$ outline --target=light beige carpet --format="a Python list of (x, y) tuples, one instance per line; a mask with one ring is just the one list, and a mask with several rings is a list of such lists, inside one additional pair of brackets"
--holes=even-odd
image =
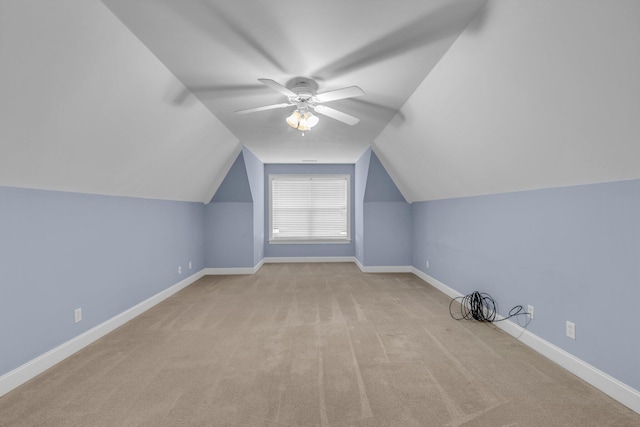
[(0, 426), (496, 426), (640, 426), (640, 416), (488, 324), (450, 319), (448, 311), (449, 298), (411, 274), (363, 274), (351, 263), (334, 264), (267, 264), (254, 276), (207, 276), (26, 384), (0, 398)]

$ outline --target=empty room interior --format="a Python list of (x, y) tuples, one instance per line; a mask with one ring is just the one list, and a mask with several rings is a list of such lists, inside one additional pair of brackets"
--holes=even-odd
[(328, 0), (315, 2), (194, 0), (0, 0), (0, 426), (586, 426), (640, 426), (640, 236), (640, 2), (633, 0)]

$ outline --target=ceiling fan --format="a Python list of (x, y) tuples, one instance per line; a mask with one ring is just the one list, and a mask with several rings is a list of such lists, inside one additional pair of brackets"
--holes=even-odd
[(294, 106), (296, 108), (292, 114), (286, 118), (286, 122), (292, 127), (304, 132), (309, 130), (319, 122), (318, 117), (312, 114), (311, 110), (349, 125), (356, 125), (360, 119), (322, 104), (327, 102), (365, 95), (364, 91), (357, 86), (353, 86), (317, 94), (318, 85), (313, 79), (299, 77), (292, 80), (289, 84), (290, 88), (282, 85), (271, 79), (257, 79), (262, 83), (288, 97), (288, 102), (240, 110), (235, 113), (242, 114)]

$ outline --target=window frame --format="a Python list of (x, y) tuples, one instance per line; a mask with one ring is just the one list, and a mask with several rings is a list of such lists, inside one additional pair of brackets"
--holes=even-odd
[[(268, 244), (351, 244), (351, 220), (352, 204), (351, 200), (352, 196), (351, 182), (351, 178), (350, 174), (269, 174), (268, 184), (269, 186), (268, 192), (269, 198), (269, 227)], [(346, 236), (343, 238), (308, 238), (290, 238), (274, 239), (273, 214), (273, 180), (295, 180), (300, 178), (309, 180), (318, 179), (340, 179), (346, 181)]]

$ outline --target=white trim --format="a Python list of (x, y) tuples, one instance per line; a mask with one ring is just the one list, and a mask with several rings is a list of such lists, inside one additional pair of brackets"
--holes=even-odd
[[(269, 233), (268, 244), (350, 244), (352, 232), (351, 228), (352, 210), (351, 196), (352, 192), (351, 183), (351, 174), (269, 174), (268, 200), (269, 202)], [(346, 236), (340, 236), (329, 240), (308, 238), (310, 239), (285, 239), (287, 238), (278, 239), (274, 237), (273, 214), (273, 183), (278, 180), (283, 181), (301, 180), (308, 181), (327, 181), (329, 180), (346, 181)]]
[(356, 264), (362, 272), (367, 273), (413, 273), (413, 266), (363, 266), (360, 262), (356, 260)]
[(417, 276), (445, 294), (451, 298), (455, 298), (463, 296), (463, 295), (446, 285), (441, 282), (418, 269), (412, 266), (412, 272)]
[[(380, 267), (382, 266), (364, 267), (356, 257), (268, 257), (261, 260), (255, 267), (245, 268), (208, 268), (200, 271), (151, 297), (146, 300), (26, 363), (0, 377), (0, 397), (23, 384), (63, 360), (151, 308), (206, 275), (225, 274), (255, 274), (264, 263), (311, 262), (354, 262), (364, 273), (385, 272), (411, 272), (448, 296), (454, 298), (463, 295), (415, 267), (400, 266)], [(510, 321), (508, 320), (494, 324), (523, 343), (636, 412), (640, 414), (640, 392), (612, 377), (571, 354)]]
[(264, 257), (256, 266), (252, 267), (247, 267), (225, 268), (206, 268), (203, 270), (205, 275), (249, 275), (256, 274), (259, 269), (261, 268), (265, 261)]
[(352, 256), (345, 256), (343, 257), (264, 257), (264, 263), (320, 263), (343, 262), (354, 262), (360, 270), (365, 273), (413, 273), (413, 266), (363, 266), (357, 258)]
[(264, 263), (319, 263), (342, 262), (354, 262), (354, 257), (350, 256), (345, 256), (343, 257), (266, 257), (263, 259)]
[(56, 347), (5, 374), (0, 377), (0, 397), (35, 377), (51, 367), (104, 336), (191, 284), (205, 275), (205, 270), (201, 270), (166, 289), (134, 306)]
[(274, 245), (298, 245), (311, 244), (315, 245), (320, 244), (351, 244), (351, 239), (335, 240), (326, 239), (328, 240), (320, 239), (315, 240), (269, 240), (267, 244)]
[[(640, 414), (640, 391), (633, 388), (571, 354), (509, 320), (493, 323), (496, 326), (547, 358), (626, 406)], [(413, 273), (450, 297), (455, 298), (463, 295), (453, 289), (418, 269), (413, 266)], [(498, 316), (499, 320), (504, 317)]]
[(640, 413), (640, 392), (573, 355), (547, 341), (509, 320), (506, 320), (495, 324), (501, 329), (519, 340), (529, 347), (536, 351), (616, 400), (638, 413)]

